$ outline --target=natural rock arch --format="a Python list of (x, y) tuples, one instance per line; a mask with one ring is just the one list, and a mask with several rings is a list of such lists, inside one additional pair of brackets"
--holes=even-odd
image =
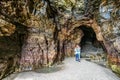
[[(93, 29), (93, 33), (94, 31), (96, 36), (97, 41), (99, 41), (102, 45), (102, 46), (106, 51), (106, 49), (103, 42), (104, 41), (101, 31), (100, 27), (96, 21), (95, 19), (89, 19), (85, 18), (87, 19), (76, 20), (72, 20), (72, 21), (67, 23), (68, 25), (66, 27), (62, 28), (61, 33), (62, 34), (58, 34), (63, 36), (65, 36), (61, 38), (64, 38), (60, 41), (63, 42), (65, 41), (63, 40), (67, 40), (67, 43), (65, 44), (67, 47), (65, 51), (65, 54), (67, 54), (67, 56), (72, 56), (73, 54), (73, 49), (76, 43), (79, 44), (80, 43), (82, 38), (84, 35), (83, 31), (80, 29), (79, 30), (76, 28), (79, 28), (83, 26), (85, 26), (89, 28), (92, 28)], [(69, 54), (66, 53), (71, 53)]]
[(70, 29), (68, 30), (68, 34), (74, 29), (78, 27), (83, 25), (86, 26), (91, 27), (94, 31), (96, 34), (97, 40), (99, 41), (103, 41), (103, 38), (100, 27), (95, 20), (89, 19), (90, 20), (86, 19), (81, 20), (75, 21), (70, 24)]

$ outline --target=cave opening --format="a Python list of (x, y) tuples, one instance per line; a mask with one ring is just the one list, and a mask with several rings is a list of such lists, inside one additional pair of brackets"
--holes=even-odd
[(96, 34), (92, 28), (87, 26), (83, 26), (85, 25), (81, 26), (78, 28), (82, 30), (84, 35), (81, 40), (80, 45), (82, 47), (86, 45), (88, 43), (89, 43), (97, 47), (100, 47), (100, 45), (94, 45), (94, 42), (97, 41)]
[(80, 43), (79, 43), (81, 47), (81, 50), (82, 54), (80, 55), (84, 56), (87, 56), (93, 54), (91, 55), (96, 55), (104, 53), (103, 45), (102, 45), (100, 41), (98, 41), (96, 37), (96, 33), (94, 31), (92, 27), (84, 25), (80, 26), (79, 25), (78, 29), (82, 30), (82, 31), (84, 35), (81, 39)]

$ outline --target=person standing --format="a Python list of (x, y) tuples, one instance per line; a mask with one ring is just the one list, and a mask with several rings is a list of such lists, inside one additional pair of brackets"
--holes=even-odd
[(75, 54), (75, 60), (80, 62), (80, 57), (81, 49), (79, 45), (76, 45), (74, 50)]

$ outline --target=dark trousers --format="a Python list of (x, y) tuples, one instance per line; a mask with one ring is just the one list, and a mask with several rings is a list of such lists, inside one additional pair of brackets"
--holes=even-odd
[(78, 61), (81, 60), (79, 58), (79, 54), (75, 54), (75, 58), (77, 62)]

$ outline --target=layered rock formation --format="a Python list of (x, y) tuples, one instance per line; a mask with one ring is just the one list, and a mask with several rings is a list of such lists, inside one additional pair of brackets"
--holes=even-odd
[[(76, 44), (80, 44), (83, 37), (83, 36), (87, 34), (82, 29), (82, 27), (88, 27), (86, 28), (89, 32), (89, 28), (93, 29), (93, 31), (96, 35), (93, 41), (93, 44), (101, 43), (106, 50), (108, 54), (108, 59), (112, 64), (119, 65), (120, 62), (119, 57), (120, 48), (119, 44), (120, 44), (119, 40), (120, 20), (119, 15), (120, 17), (119, 1), (113, 1), (101, 0), (92, 0), (94, 1), (88, 0), (43, 0), (41, 1), (37, 0), (33, 1), (35, 0), (5, 1), (4, 0), (0, 2), (0, 14), (0, 36), (6, 36), (11, 39), (10, 37), (13, 36), (12, 39), (16, 41), (17, 41), (16, 46), (18, 46), (16, 54), (19, 55), (19, 59), (15, 62), (19, 65), (18, 66), (19, 71), (32, 70), (42, 67), (47, 66), (49, 66), (57, 62), (60, 62), (64, 60), (65, 56), (74, 56), (73, 49), (75, 45)], [(89, 35), (92, 35), (93, 37), (92, 33)], [(5, 75), (3, 74), (1, 77)], [(10, 41), (9, 38), (8, 41)]]
[(104, 41), (103, 41), (108, 53), (108, 62), (111, 67), (115, 65), (119, 65), (118, 67), (120, 66), (119, 63), (120, 65), (120, 50), (119, 52), (120, 46), (119, 47), (120, 43), (120, 40), (119, 42), (120, 34), (119, 36), (120, 32), (120, 10), (119, 1), (107, 1), (109, 2), (104, 1), (100, 6), (100, 17), (101, 27), (102, 33), (104, 36)]

